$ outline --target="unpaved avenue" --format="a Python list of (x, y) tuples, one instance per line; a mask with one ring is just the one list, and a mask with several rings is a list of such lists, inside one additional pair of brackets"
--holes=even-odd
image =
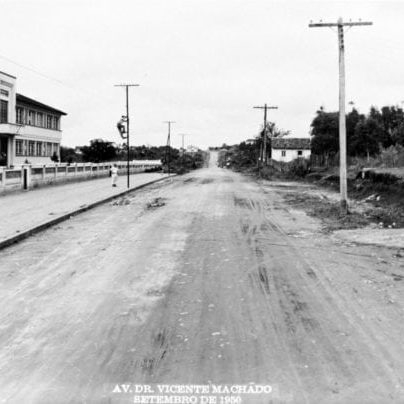
[[(403, 258), (395, 251), (375, 247), (338, 244), (319, 232), (319, 224), (302, 212), (289, 210), (282, 202), (282, 188), (258, 184), (229, 171), (216, 168), (213, 161), (211, 167), (134, 194), (128, 204), (102, 206), (0, 253), (0, 402), (21, 403), (47, 403), (110, 402), (102, 399), (106, 384), (131, 382), (140, 383), (261, 383), (274, 385), (274, 402), (313, 403), (404, 403), (404, 351)], [(146, 204), (156, 198), (163, 198), (165, 206), (147, 209)]]

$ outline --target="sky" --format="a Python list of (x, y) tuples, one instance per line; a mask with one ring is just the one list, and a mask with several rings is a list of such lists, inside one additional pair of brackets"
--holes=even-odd
[(349, 111), (351, 100), (360, 112), (366, 113), (371, 106), (400, 105), (404, 100), (404, 23), (404, 0), (397, 1), (211, 0), (0, 0), (1, 29), (0, 54), (0, 70), (17, 77), (17, 92), (67, 112), (67, 116), (62, 118), (62, 145), (69, 146), (83, 145), (95, 138), (122, 143), (115, 124), (125, 112), (125, 90), (113, 85), (123, 83), (135, 83), (141, 85), (131, 89), (129, 98), (131, 145), (164, 145), (167, 137), (167, 120), (173, 120), (171, 137), (173, 147), (181, 147), (181, 134), (186, 134), (185, 144), (202, 147), (239, 143), (257, 135), (263, 122), (263, 111), (252, 107), (265, 104), (279, 107), (268, 112), (268, 119), (295, 137), (309, 136), (310, 124), (320, 106), (331, 112), (338, 109), (338, 51), (336, 30), (331, 28), (308, 28), (310, 21), (336, 22), (340, 16), (347, 21), (373, 21), (373, 26), (353, 27), (345, 32), (346, 62), (346, 102)]

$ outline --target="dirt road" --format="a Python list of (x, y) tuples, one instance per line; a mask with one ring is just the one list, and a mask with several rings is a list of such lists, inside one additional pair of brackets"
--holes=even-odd
[(23, 242), (0, 252), (0, 403), (82, 403), (117, 402), (108, 389), (116, 383), (234, 384), (259, 383), (273, 386), (273, 394), (266, 398), (244, 399), (243, 403), (404, 403), (404, 257), (396, 250), (343, 243), (321, 233), (319, 223), (302, 212), (289, 209), (282, 199), (283, 187), (259, 183), (227, 170), (216, 168), (213, 155), (210, 167), (149, 188), (112, 204), (97, 208)]

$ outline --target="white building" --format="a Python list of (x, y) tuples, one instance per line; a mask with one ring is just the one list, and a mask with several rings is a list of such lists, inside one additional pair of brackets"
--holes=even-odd
[(186, 148), (186, 153), (197, 153), (199, 150), (199, 148), (195, 146), (191, 145), (188, 145)]
[(310, 142), (310, 138), (296, 138), (285, 137), (281, 138), (272, 138), (271, 143), (271, 159), (281, 162), (289, 162), (295, 159), (300, 158), (304, 158), (309, 159), (311, 154)]
[(10, 75), (0, 71), (0, 166), (19, 166), (25, 163), (38, 164), (46, 164), (52, 162), (51, 157), (55, 155), (60, 156), (60, 144), (62, 135), (61, 128), (61, 116), (67, 114), (59, 110), (17, 93), (16, 90), (16, 77)]

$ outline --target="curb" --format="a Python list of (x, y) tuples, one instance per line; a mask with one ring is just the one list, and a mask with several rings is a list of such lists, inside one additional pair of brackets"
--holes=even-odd
[(177, 176), (175, 175), (172, 175), (161, 178), (137, 186), (126, 190), (114, 195), (105, 198), (76, 209), (50, 220), (23, 231), (14, 236), (8, 238), (0, 242), (0, 250), (10, 246), (19, 242), (54, 225), (58, 224), (69, 219), (74, 216), (78, 215), (96, 207), (102, 204), (109, 202), (114, 199), (123, 196), (132, 192), (143, 188), (147, 186), (164, 180), (170, 178)]

